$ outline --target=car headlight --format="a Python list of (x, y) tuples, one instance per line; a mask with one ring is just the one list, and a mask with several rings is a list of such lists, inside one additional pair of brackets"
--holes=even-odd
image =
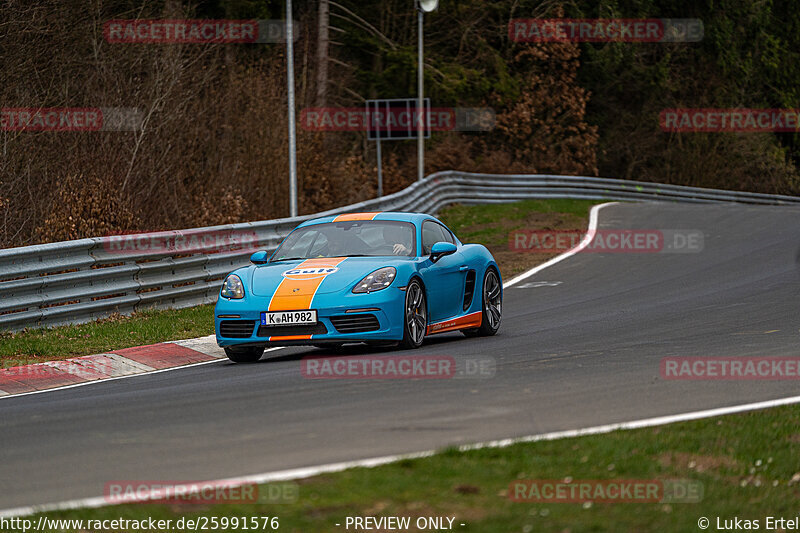
[(353, 293), (368, 293), (384, 289), (391, 285), (396, 275), (396, 269), (393, 267), (385, 267), (377, 270), (364, 277), (352, 290)]
[(230, 299), (240, 299), (244, 298), (244, 286), (239, 276), (231, 273), (225, 280), (220, 294), (223, 297)]

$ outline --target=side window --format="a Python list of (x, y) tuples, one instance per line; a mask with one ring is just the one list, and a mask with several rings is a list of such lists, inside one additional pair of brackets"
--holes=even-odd
[(432, 245), (438, 242), (445, 241), (450, 242), (451, 237), (449, 235), (445, 237), (443, 228), (437, 223), (430, 221), (424, 221), (422, 228), (422, 235), (423, 255), (430, 254)]
[(443, 240), (450, 243), (455, 244), (455, 239), (453, 235), (448, 229), (443, 226), (439, 225), (441, 229), (443, 236)]

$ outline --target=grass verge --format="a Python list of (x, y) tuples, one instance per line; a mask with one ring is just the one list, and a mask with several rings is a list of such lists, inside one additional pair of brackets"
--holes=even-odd
[[(794, 518), (800, 514), (800, 406), (794, 405), (753, 412), (637, 430), (463, 452), (451, 449), (427, 458), (408, 460), (373, 468), (358, 468), (299, 481), (296, 502), (286, 504), (194, 505), (137, 504), (49, 513), (51, 517), (80, 519), (151, 518), (176, 520), (181, 517), (237, 517), (278, 516), (281, 532), (342, 532), (347, 516), (409, 516), (413, 521), (422, 516), (454, 516), (455, 531), (490, 533), (500, 532), (697, 531), (700, 517), (709, 517), (714, 531), (717, 518), (758, 520), (764, 530), (766, 516)], [(509, 484), (517, 480), (564, 480), (616, 480), (686, 479), (703, 484), (703, 498), (697, 503), (520, 503), (508, 499)]]
[(516, 230), (584, 230), (588, 227), (589, 213), (592, 206), (603, 202), (587, 200), (552, 199), (528, 200), (505, 204), (457, 205), (443, 209), (439, 216), (457, 235), (461, 241), (466, 243), (473, 242), (484, 244), (492, 253), (500, 268), (502, 277), (506, 280), (552, 258), (557, 254), (523, 252), (512, 251), (509, 245), (509, 235)]
[[(193, 308), (174, 310), (154, 310), (137, 313), (131, 316), (117, 316), (82, 325), (28, 330), (16, 333), (0, 333), (0, 368), (105, 352), (129, 347), (202, 336), (213, 334), (213, 306), (200, 306)], [(589, 209), (598, 202), (581, 200), (549, 199), (545, 200), (530, 200), (513, 203), (476, 205), (456, 205), (443, 209), (439, 217), (465, 242), (477, 242), (486, 245), (494, 255), (505, 279), (554, 257), (549, 254), (519, 253), (508, 250), (508, 233), (518, 229), (579, 229), (587, 227)]]
[(153, 310), (138, 312), (130, 316), (114, 316), (86, 324), (40, 329), (31, 329), (16, 333), (0, 333), (0, 366), (6, 367), (111, 351), (129, 347), (152, 344), (159, 342), (204, 336), (214, 334), (213, 306), (206, 305), (176, 310)]

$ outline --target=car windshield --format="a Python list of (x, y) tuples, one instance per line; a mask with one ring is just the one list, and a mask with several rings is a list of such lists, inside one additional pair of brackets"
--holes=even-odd
[(317, 224), (296, 229), (283, 242), (273, 256), (271, 261), (325, 257), (382, 256), (416, 256), (416, 243), (414, 225), (408, 222), (390, 221), (376, 221), (348, 221)]

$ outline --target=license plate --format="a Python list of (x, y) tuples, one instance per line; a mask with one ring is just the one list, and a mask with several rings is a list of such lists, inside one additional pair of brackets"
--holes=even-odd
[(270, 312), (261, 312), (261, 325), (270, 326), (299, 325), (317, 324), (317, 314), (316, 310), (308, 310), (304, 311), (292, 311)]

